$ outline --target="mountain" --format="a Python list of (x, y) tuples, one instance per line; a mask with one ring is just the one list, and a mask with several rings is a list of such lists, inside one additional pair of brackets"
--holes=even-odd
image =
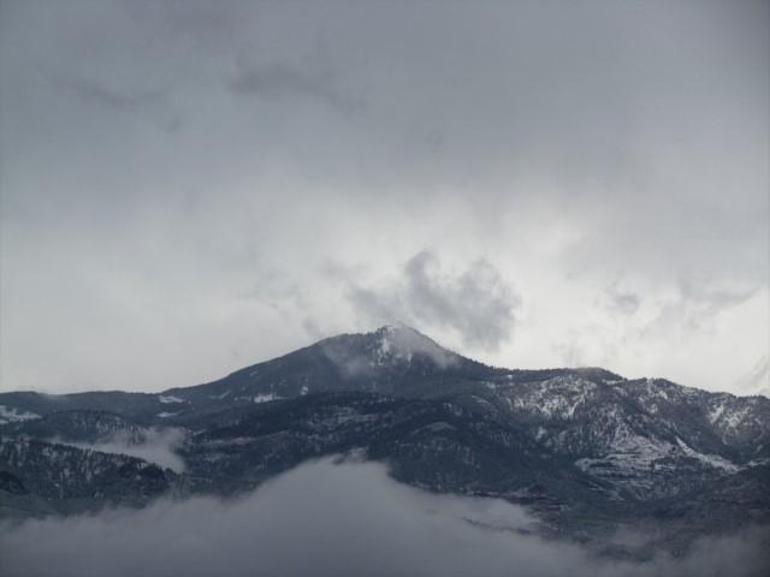
[[(597, 542), (620, 526), (655, 527), (661, 543), (676, 553), (700, 535), (734, 530), (752, 523), (770, 523), (770, 400), (764, 397), (739, 397), (681, 386), (664, 379), (627, 379), (601, 368), (529, 370), (492, 368), (447, 350), (413, 328), (387, 325), (372, 333), (334, 336), (279, 358), (247, 367), (214, 382), (152, 394), (113, 391), (58, 395), (18, 392), (0, 394), (0, 492), (4, 515), (66, 513), (118, 503), (141, 506), (161, 494), (188, 495), (199, 494), (238, 495), (308, 459), (333, 454), (350, 454), (388, 463), (395, 479), (433, 491), (498, 497), (527, 506), (541, 518), (543, 533)], [(110, 446), (144, 446), (156, 443), (163, 431), (181, 432), (171, 448), (186, 468), (178, 473), (135, 457), (94, 451)]]
[(408, 327), (385, 326), (370, 334), (347, 334), (325, 339), (311, 346), (270, 361), (251, 366), (231, 374), (221, 380), (191, 388), (173, 389), (166, 393), (191, 403), (217, 398), (226, 402), (241, 401), (261, 402), (310, 394), (340, 391), (364, 391), (398, 395), (423, 394), (440, 383), (478, 380), (495, 373), (494, 369), (446, 350), (424, 335)]

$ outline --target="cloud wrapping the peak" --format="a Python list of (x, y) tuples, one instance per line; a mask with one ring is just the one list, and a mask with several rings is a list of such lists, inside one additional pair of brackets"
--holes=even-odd
[(511, 337), (516, 323), (515, 313), (522, 301), (514, 289), (491, 263), (483, 259), (472, 261), (465, 270), (447, 272), (442, 268), (440, 258), (432, 252), (423, 250), (412, 257), (403, 265), (400, 276), (390, 284), (376, 288), (354, 285), (349, 288), (349, 299), (358, 314), (364, 315), (376, 322), (392, 322), (397, 320), (434, 330), (448, 329), (459, 335), (463, 345), (472, 349), (488, 349), (494, 351), (505, 341)]

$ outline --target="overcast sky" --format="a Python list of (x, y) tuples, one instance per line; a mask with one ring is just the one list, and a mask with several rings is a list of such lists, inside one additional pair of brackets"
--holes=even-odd
[(768, 276), (769, 2), (761, 1), (434, 2), (1, 1), (0, 17), (0, 390), (31, 388), (55, 392), (101, 388), (153, 390), (202, 382), (339, 332), (369, 329), (399, 319), (470, 357), (509, 367), (600, 365), (628, 376), (659, 376), (706, 389), (739, 391), (753, 387), (752, 371), (766, 369), (770, 324)]

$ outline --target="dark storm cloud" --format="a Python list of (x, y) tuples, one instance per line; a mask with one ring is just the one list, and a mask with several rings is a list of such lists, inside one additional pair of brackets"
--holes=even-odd
[[(756, 531), (728, 538), (707, 540), (696, 545), (688, 556), (675, 560), (662, 553), (646, 563), (604, 561), (577, 546), (523, 534), (532, 530), (536, 521), (522, 510), (502, 501), (431, 495), (390, 481), (383, 467), (373, 464), (337, 465), (324, 461), (301, 467), (277, 479), (251, 495), (231, 503), (208, 498), (195, 498), (179, 502), (163, 501), (141, 511), (116, 510), (90, 516), (24, 522), (21, 526), (0, 525), (0, 568), (4, 575), (74, 577), (151, 575), (158, 577), (185, 575), (312, 575), (320, 577), (345, 575), (451, 577), (481, 576), (554, 577), (570, 574), (579, 577), (717, 577), (759, 577), (767, 567), (766, 534)], [(628, 543), (639, 536), (626, 535), (618, 540)]]
[(392, 285), (379, 288), (372, 288), (353, 285), (349, 292), (350, 301), (358, 312), (378, 322), (390, 322), (399, 320), (421, 326), (445, 328), (455, 331), (460, 335), (464, 344), (470, 347), (495, 349), (510, 337), (515, 326), (515, 313), (521, 303), (520, 298), (512, 286), (505, 281), (498, 270), (486, 260), (475, 260), (463, 271), (447, 271), (442, 268), (440, 259), (430, 251), (421, 251), (404, 264), (401, 276)]

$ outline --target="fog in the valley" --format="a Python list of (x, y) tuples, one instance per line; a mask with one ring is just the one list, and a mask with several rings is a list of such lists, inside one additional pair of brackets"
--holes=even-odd
[[(432, 495), (391, 481), (383, 465), (354, 463), (337, 464), (329, 459), (298, 467), (242, 499), (228, 502), (202, 497), (176, 502), (165, 500), (143, 510), (111, 510), (97, 515), (32, 521), (0, 527), (0, 573), (5, 576), (95, 576), (304, 575), (339, 577), (358, 575), (479, 576), (545, 577), (558, 575), (651, 577), (655, 576), (750, 577), (762, 575), (768, 567), (767, 533), (757, 528), (740, 535), (698, 542), (686, 557), (676, 560), (663, 552), (648, 562), (610, 561), (576, 545), (547, 540), (531, 535), (538, 522), (522, 509), (498, 500)], [(635, 536), (623, 535), (627, 542)]]
[(53, 441), (61, 444), (108, 453), (121, 454), (139, 458), (173, 470), (178, 473), (184, 472), (185, 467), (183, 459), (176, 454), (175, 449), (184, 439), (185, 434), (183, 429), (168, 427), (164, 428), (151, 428), (143, 432), (140, 440), (133, 439), (128, 435), (118, 433), (109, 438), (98, 442), (92, 443), (70, 441), (54, 437)]

